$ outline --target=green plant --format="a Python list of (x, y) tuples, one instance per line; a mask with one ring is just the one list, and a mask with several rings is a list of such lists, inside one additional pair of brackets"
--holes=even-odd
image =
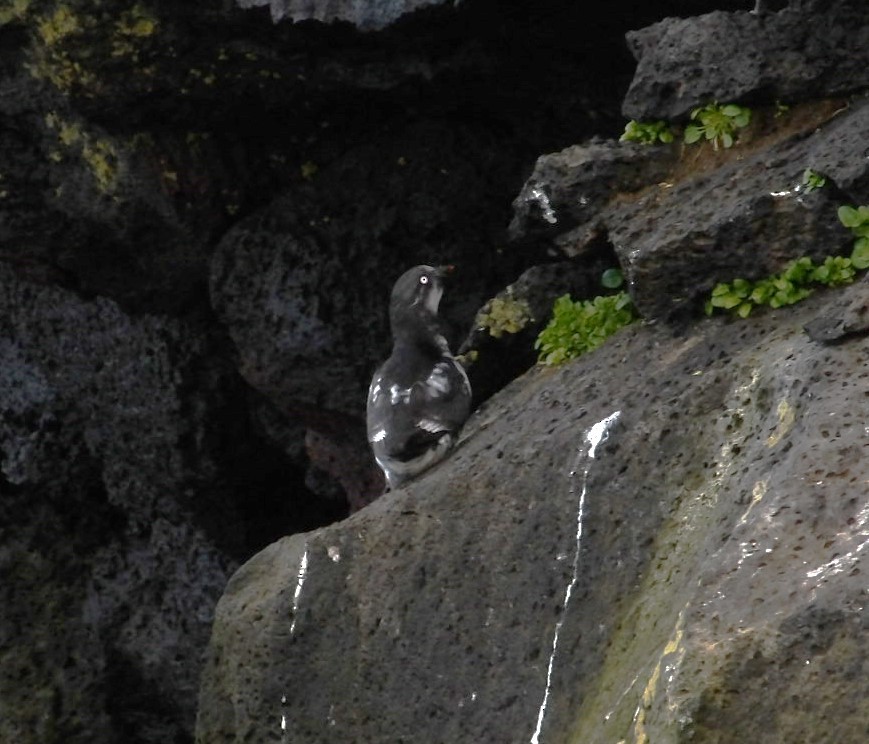
[(719, 105), (717, 102), (701, 107), (695, 108), (691, 113), (690, 117), (693, 123), (686, 126), (684, 133), (684, 141), (689, 144), (695, 143), (702, 138), (711, 141), (715, 150), (719, 150), (719, 145), (729, 148), (733, 145), (737, 130), (743, 128), (749, 124), (751, 117), (750, 109), (734, 104)]
[(659, 142), (666, 144), (670, 143), (674, 141), (674, 134), (669, 124), (665, 121), (639, 122), (631, 119), (625, 127), (624, 133), (620, 137), (620, 142), (633, 142), (641, 144), (656, 144)]
[(821, 188), (826, 185), (826, 177), (822, 174), (808, 167), (803, 173), (802, 184), (806, 193)]
[(856, 238), (850, 258), (854, 267), (861, 270), (869, 267), (869, 206), (854, 207), (850, 206), (841, 206), (838, 210), (838, 215), (842, 224), (850, 229)]
[(520, 332), (533, 319), (530, 306), (526, 300), (514, 298), (508, 294), (503, 297), (496, 297), (487, 302), (475, 320), (476, 327), (487, 330), (492, 337), (499, 338), (506, 333), (513, 334)]
[(855, 267), (851, 259), (843, 256), (830, 256), (821, 265), (815, 265), (809, 257), (803, 257), (790, 263), (783, 272), (754, 282), (738, 278), (729, 283), (719, 283), (713, 289), (705, 305), (706, 314), (711, 315), (715, 309), (727, 310), (743, 318), (749, 315), (756, 306), (765, 305), (775, 308), (793, 304), (809, 296), (813, 290), (810, 285), (815, 284), (838, 286), (852, 282), (856, 273)]
[(553, 306), (553, 317), (536, 339), (535, 348), (539, 350), (539, 362), (550, 365), (559, 364), (600, 346), (610, 335), (639, 318), (627, 292), (617, 294), (597, 297), (591, 300), (574, 302), (568, 294), (558, 298)]

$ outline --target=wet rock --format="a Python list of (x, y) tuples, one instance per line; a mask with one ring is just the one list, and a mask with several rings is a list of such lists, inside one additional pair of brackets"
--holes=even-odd
[(716, 12), (693, 18), (670, 18), (627, 35), (628, 43), (638, 63), (636, 74), (621, 108), (626, 117), (639, 120), (658, 119), (675, 120), (685, 116), (694, 108), (707, 102), (800, 101), (856, 92), (866, 88), (869, 82), (869, 8), (860, 0), (839, 0), (823, 3), (813, 0), (809, 2), (795, 2), (776, 13)]
[(786, 311), (761, 313), (750, 322), (703, 321), (678, 338), (657, 325), (635, 326), (616, 335), (607, 345), (559, 369), (534, 369), (489, 401), (468, 424), (462, 444), (447, 461), (339, 525), (277, 541), (235, 573), (219, 605), (201, 690), (197, 741), (213, 743), (284, 736), (313, 744), (337, 741), (557, 741), (572, 738), (593, 744), (634, 738), (655, 741), (857, 741), (865, 730), (867, 644), (862, 609), (866, 511), (866, 461), (859, 453), (866, 440), (865, 337), (827, 348), (810, 342), (800, 328), (827, 300), (818, 295)]

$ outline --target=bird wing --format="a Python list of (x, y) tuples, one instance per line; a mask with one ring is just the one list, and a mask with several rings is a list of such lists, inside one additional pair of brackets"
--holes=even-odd
[(458, 363), (450, 357), (444, 355), (419, 375), (417, 380), (406, 387), (397, 382), (387, 364), (376, 372), (369, 389), (367, 419), (369, 441), (376, 450), (392, 458), (404, 461), (418, 457), (428, 449), (435, 446), (445, 434), (451, 434), (458, 430), (467, 418), (470, 408), (471, 391), (466, 375)]

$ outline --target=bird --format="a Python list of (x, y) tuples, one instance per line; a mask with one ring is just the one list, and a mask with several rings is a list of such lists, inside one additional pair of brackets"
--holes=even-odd
[(389, 314), (393, 345), (391, 355), (375, 372), (370, 384), (367, 402), (367, 435), (377, 463), (385, 475), (388, 490), (393, 489), (444, 459), (456, 441), (460, 430), (470, 413), (472, 390), (465, 370), (452, 354), (441, 328), (438, 311), (445, 280), (454, 267), (420, 265), (407, 270), (396, 281), (390, 297)]

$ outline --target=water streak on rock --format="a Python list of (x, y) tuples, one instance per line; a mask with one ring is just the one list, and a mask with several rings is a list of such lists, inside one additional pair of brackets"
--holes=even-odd
[(548, 666), (545, 691), (539, 710), (535, 729), (530, 740), (531, 744), (539, 744), (544, 719), (552, 686), (552, 676), (560, 633), (574, 589), (578, 581), (584, 511), (591, 462), (595, 457), (597, 446), (607, 439), (612, 426), (620, 416), (621, 412), (616, 411), (590, 428), (582, 445), (589, 444), (586, 453), (581, 445), (568, 476), (570, 485), (569, 492), (571, 497), (576, 497), (576, 476), (584, 460), (586, 464), (582, 470), (582, 482), (577, 507), (577, 523), (571, 579), (566, 588), (560, 618), (556, 624)]
[(307, 577), (308, 559), (308, 552), (306, 548), (301, 560), (298, 573), (297, 583), (293, 598), (293, 619), (290, 628), (290, 635), (294, 635), (297, 619), (299, 601), (304, 583)]

